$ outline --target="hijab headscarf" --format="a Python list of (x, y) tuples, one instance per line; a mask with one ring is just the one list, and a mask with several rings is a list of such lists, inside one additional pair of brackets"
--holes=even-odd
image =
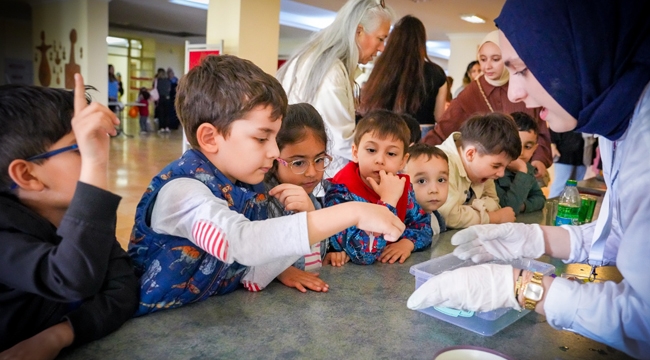
[(626, 0), (557, 1), (549, 0), (507, 0), (499, 16), (495, 21), (497, 26), (502, 31), (522, 60), (547, 92), (570, 114), (578, 121), (576, 130), (586, 133), (595, 133), (612, 140), (620, 138), (627, 128), (637, 101), (650, 80), (650, 9), (644, 1)]
[[(482, 46), (487, 42), (491, 42), (495, 44), (500, 49), (498, 29), (487, 34), (478, 47), (477, 54), (477, 61), (481, 57), (479, 53)], [(498, 79), (494, 80), (489, 79), (483, 75), (488, 83), (493, 86), (497, 87), (505, 85), (509, 80), (509, 74), (508, 70), (504, 67), (501, 75)]]

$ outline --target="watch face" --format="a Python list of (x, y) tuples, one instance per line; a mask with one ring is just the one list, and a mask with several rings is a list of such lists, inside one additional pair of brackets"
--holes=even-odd
[(526, 287), (526, 288), (524, 292), (524, 297), (531, 300), (536, 301), (537, 301), (541, 300), (542, 296), (544, 290), (542, 286), (533, 283), (529, 283)]

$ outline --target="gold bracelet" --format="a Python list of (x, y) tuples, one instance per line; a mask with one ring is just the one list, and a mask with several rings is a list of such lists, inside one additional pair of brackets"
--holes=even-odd
[(531, 280), (534, 274), (530, 271), (526, 270), (525, 271), (524, 275), (523, 275), (518, 294), (518, 298), (517, 300), (522, 309), (525, 308), (525, 297), (523, 296), (524, 290), (525, 292), (526, 287)]
[(520, 293), (520, 288), (522, 280), (523, 269), (520, 269), (520, 271), (516, 281), (515, 284), (514, 290), (515, 300), (518, 301), (519, 291)]

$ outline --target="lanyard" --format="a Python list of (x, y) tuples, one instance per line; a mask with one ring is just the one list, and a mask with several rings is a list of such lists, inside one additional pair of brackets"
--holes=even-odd
[(588, 260), (589, 265), (591, 265), (590, 280), (595, 279), (596, 273), (596, 267), (608, 264), (604, 259), (604, 254), (607, 240), (611, 232), (613, 217), (612, 207), (615, 206), (615, 195), (612, 196), (618, 175), (619, 171), (616, 154), (617, 143), (613, 141), (611, 153), (612, 155), (610, 171), (610, 181), (606, 192), (604, 196), (600, 212), (593, 236), (592, 241), (592, 245), (589, 253)]

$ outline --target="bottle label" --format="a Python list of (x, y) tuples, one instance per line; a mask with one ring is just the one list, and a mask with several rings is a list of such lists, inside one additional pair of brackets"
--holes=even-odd
[(570, 206), (567, 204), (558, 204), (558, 210), (555, 222), (555, 226), (566, 225), (578, 225), (579, 221), (579, 217), (580, 207), (578, 206)]
[(568, 225), (578, 225), (578, 219), (570, 218), (566, 218), (558, 216), (556, 217), (555, 226)]

